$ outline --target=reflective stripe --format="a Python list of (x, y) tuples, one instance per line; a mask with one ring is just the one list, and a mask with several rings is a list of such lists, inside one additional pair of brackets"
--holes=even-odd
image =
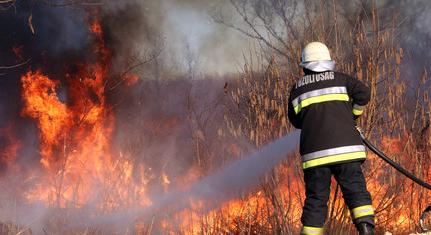
[(366, 216), (373, 215), (374, 215), (374, 211), (371, 205), (366, 205), (358, 207), (357, 207), (351, 210), (353, 219), (355, 219)]
[(308, 92), (302, 94), (297, 97), (293, 100), (292, 101), (292, 105), (295, 106), (296, 106), (302, 101), (312, 97), (324, 95), (329, 94), (347, 94), (347, 90), (346, 87), (340, 87), (342, 86), (338, 87), (332, 87), (315, 90)]
[(300, 234), (303, 235), (322, 235), (323, 233), (323, 228), (316, 227), (304, 226), (302, 229)]
[(357, 116), (362, 115), (363, 111), (364, 110), (361, 110), (353, 109), (353, 114)]
[(359, 106), (361, 105), (354, 104), (353, 107), (353, 114), (358, 116), (361, 115), (362, 115), (364, 107), (365, 106)]
[(332, 155), (336, 155), (346, 153), (357, 152), (362, 151), (364, 152), (365, 151), (365, 147), (362, 145), (352, 145), (350, 146), (346, 146), (328, 149), (314, 152), (303, 155), (302, 156), (302, 160), (303, 162), (308, 161), (319, 158)]
[(312, 104), (325, 102), (330, 101), (349, 101), (349, 96), (346, 94), (326, 94), (328, 95), (323, 95), (309, 98), (300, 102), (297, 106), (294, 107), (294, 110), (297, 115), (301, 110), (301, 109), (306, 107)]
[(366, 157), (366, 153), (361, 151), (362, 152), (355, 152), (343, 154), (329, 156), (316, 159), (304, 162), (303, 163), (303, 169), (307, 169), (308, 168), (326, 164), (339, 162), (351, 160), (361, 159), (365, 159)]

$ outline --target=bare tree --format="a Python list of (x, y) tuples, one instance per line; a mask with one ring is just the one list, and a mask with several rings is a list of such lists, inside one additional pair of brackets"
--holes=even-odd
[(286, 39), (289, 37), (296, 37), (298, 34), (297, 30), (294, 26), (294, 18), (297, 12), (297, 1), (290, 1), (268, 0), (259, 1), (255, 0), (230, 0), (231, 4), (242, 21), (242, 24), (238, 24), (228, 20), (227, 19), (220, 10), (215, 12), (213, 15), (213, 20), (218, 23), (222, 24), (239, 32), (249, 37), (257, 40), (264, 45), (270, 48), (282, 56), (289, 58), (287, 51), (291, 46)]

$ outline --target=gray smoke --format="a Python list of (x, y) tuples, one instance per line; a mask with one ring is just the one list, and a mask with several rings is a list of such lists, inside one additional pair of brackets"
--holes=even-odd
[[(243, 29), (251, 31), (242, 21), (229, 0), (150, 0), (144, 1), (128, 0), (126, 1), (113, 1), (108, 4), (109, 14), (127, 9), (121, 17), (129, 20), (123, 24), (123, 28), (131, 26), (132, 31), (119, 37), (127, 44), (133, 46), (134, 51), (145, 51), (156, 42), (162, 42), (163, 52), (159, 60), (173, 70), (185, 71), (190, 61), (199, 72), (208, 74), (216, 72), (220, 74), (237, 71), (243, 64), (243, 54), (248, 54), (251, 45), (255, 42), (243, 34), (225, 26), (214, 22), (210, 15), (218, 9), (228, 22)], [(405, 76), (413, 76), (410, 71), (416, 71), (430, 66), (428, 60), (431, 56), (428, 52), (431, 36), (431, 28), (428, 23), (430, 17), (431, 2), (426, 0), (408, 1), (394, 1), (384, 0), (375, 2), (379, 10), (380, 30), (389, 30), (393, 21), (396, 25), (399, 37), (394, 40), (405, 49), (406, 54), (405, 61)], [(338, 1), (337, 6), (340, 18), (356, 15), (359, 11), (366, 10), (368, 16), (373, 1)], [(269, 0), (259, 1), (253, 0), (244, 0), (254, 5), (265, 1), (269, 6), (279, 1)], [(138, 14), (133, 17), (127, 17), (132, 11), (128, 8), (139, 9)], [(326, 14), (332, 14), (332, 2), (327, 5)], [(301, 32), (303, 24), (300, 22), (293, 26)], [(256, 24), (263, 24), (257, 20), (251, 12), (250, 18), (253, 18)], [(303, 9), (298, 7), (298, 15), (303, 15)], [(301, 7), (305, 1), (297, 0)], [(263, 35), (270, 34), (263, 30)], [(134, 26), (132, 22), (140, 22)], [(239, 3), (244, 1), (233, 0)], [(284, 31), (283, 27), (277, 30)], [(344, 37), (348, 35), (340, 35)]]
[(236, 32), (213, 21), (209, 13), (216, 9), (220, 9), (228, 15), (233, 15), (229, 1), (219, 0), (160, 0), (139, 1), (133, 0), (109, 2), (105, 8), (106, 17), (119, 16), (109, 22), (108, 27), (113, 26), (116, 32), (112, 32), (113, 37), (119, 40), (117, 48), (121, 48), (121, 54), (127, 55), (131, 51), (140, 54), (144, 54), (155, 47), (162, 50), (162, 54), (156, 59), (165, 66), (164, 70), (170, 70), (176, 72), (187, 72), (191, 63), (194, 69), (201, 73), (210, 74), (223, 74), (227, 72), (236, 72), (243, 63), (243, 52), (248, 49), (247, 38)]

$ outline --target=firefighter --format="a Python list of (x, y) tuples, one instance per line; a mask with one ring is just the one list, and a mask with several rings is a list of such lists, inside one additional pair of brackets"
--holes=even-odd
[(300, 234), (323, 234), (323, 227), (328, 210), (327, 203), (329, 199), (330, 192), (331, 176), (333, 175), (341, 188), (345, 202), (350, 210), (350, 214), (359, 234), (374, 234), (374, 213), (370, 194), (367, 190), (364, 176), (361, 167), (367, 156), (359, 134), (355, 127), (355, 120), (363, 113), (363, 109), (370, 99), (370, 89), (357, 79), (342, 73), (334, 71), (335, 63), (331, 58), (329, 51), (325, 44), (318, 42), (311, 42), (304, 47), (302, 54), (301, 65), (305, 75), (291, 88), (288, 106), (288, 118), (295, 128), (301, 129), (300, 146), (300, 151), (305, 182), (306, 194), (301, 221), (303, 226)]

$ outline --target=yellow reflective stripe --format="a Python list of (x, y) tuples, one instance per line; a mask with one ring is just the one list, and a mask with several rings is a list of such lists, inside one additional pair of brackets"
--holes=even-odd
[(300, 101), (305, 100), (309, 98), (323, 95), (334, 94), (346, 94), (348, 93), (346, 87), (342, 86), (337, 86), (339, 87), (330, 87), (314, 90), (304, 93), (292, 100), (292, 104), (293, 106), (297, 106)]
[(365, 152), (365, 147), (362, 145), (352, 145), (348, 146), (345, 146), (327, 149), (322, 150), (302, 155), (302, 161), (304, 162), (323, 157), (335, 155), (350, 153), (357, 152)]
[(364, 107), (364, 106), (359, 105), (355, 104), (353, 106), (353, 114), (358, 116), (361, 115), (362, 115)]
[(372, 206), (370, 205), (365, 205), (363, 206), (357, 207), (353, 209), (352, 210), (352, 215), (354, 219), (355, 219), (366, 216), (373, 215), (374, 215), (374, 211)]
[(323, 233), (323, 228), (316, 227), (304, 226), (302, 229), (300, 234), (303, 235), (322, 235)]
[(328, 156), (312, 160), (304, 162), (303, 163), (303, 169), (331, 163), (334, 163), (343, 161), (359, 159), (366, 158), (366, 153), (362, 151), (360, 152), (355, 152), (343, 154)]
[(362, 115), (363, 111), (364, 110), (354, 109), (353, 110), (353, 114), (358, 116), (361, 115)]
[(346, 94), (328, 94), (326, 95), (316, 96), (303, 100), (296, 106), (294, 108), (295, 113), (298, 114), (301, 110), (303, 108), (308, 106), (312, 104), (330, 101), (349, 101), (349, 96)]

